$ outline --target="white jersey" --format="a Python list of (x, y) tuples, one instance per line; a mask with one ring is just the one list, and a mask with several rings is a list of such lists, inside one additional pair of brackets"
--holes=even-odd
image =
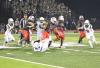
[(9, 22), (8, 24), (12, 30), (14, 27), (14, 22)]
[(95, 41), (94, 31), (91, 24), (87, 24), (89, 25), (84, 25), (84, 28), (87, 40), (88, 39), (93, 39), (91, 40)]
[(39, 42), (32, 43), (32, 44), (34, 51), (38, 51), (43, 52), (47, 50), (48, 48), (48, 46), (50, 39), (46, 39), (42, 40)]
[(94, 34), (94, 31), (91, 24), (86, 25), (88, 24), (84, 25), (84, 29), (86, 34), (87, 36), (87, 34), (92, 35)]
[(16, 40), (15, 39), (11, 33), (12, 28), (13, 30), (14, 25), (13, 24), (11, 25), (12, 24), (7, 24), (6, 27), (5, 38), (4, 36), (5, 42), (8, 42)]
[(93, 48), (93, 43), (97, 43), (96, 42), (94, 34), (94, 31), (91, 24), (90, 24), (89, 20), (85, 20), (84, 27), (85, 32), (86, 36), (86, 37), (88, 40), (90, 47)]
[(37, 40), (41, 40), (40, 39), (43, 29), (41, 28), (42, 24), (40, 21), (37, 21), (37, 28), (36, 26), (37, 32)]

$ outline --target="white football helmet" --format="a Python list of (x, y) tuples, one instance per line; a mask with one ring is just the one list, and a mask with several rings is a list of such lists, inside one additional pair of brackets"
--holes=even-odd
[(58, 17), (58, 20), (64, 21), (64, 15), (63, 17), (62, 15)]
[(88, 29), (92, 28), (92, 25), (91, 25), (89, 20), (85, 20), (84, 24), (84, 28), (87, 29), (88, 27)]
[(8, 24), (11, 26), (13, 26), (14, 22), (13, 18), (9, 18), (8, 20)]
[(84, 24), (85, 23), (86, 24), (90, 24), (90, 21), (89, 20), (85, 20)]
[(34, 16), (30, 16), (29, 15), (28, 20), (32, 20), (33, 21), (34, 20)]
[(39, 19), (40, 21), (44, 21), (45, 20), (44, 17), (40, 17)]
[(9, 18), (8, 20), (8, 24), (10, 22), (14, 22), (13, 18)]
[(53, 17), (49, 20), (53, 23), (57, 21), (56, 17)]
[(79, 18), (79, 20), (84, 20), (84, 16), (82, 15), (80, 15)]

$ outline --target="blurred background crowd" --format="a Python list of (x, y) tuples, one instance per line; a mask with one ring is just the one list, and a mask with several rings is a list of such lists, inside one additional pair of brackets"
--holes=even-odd
[[(77, 24), (79, 14), (74, 12), (75, 11), (71, 10), (69, 6), (67, 5), (69, 4), (65, 5), (65, 3), (60, 0), (0, 0), (0, 32), (4, 33), (5, 31), (5, 26), (7, 22), (7, 20), (10, 16), (11, 17), (15, 20), (15, 26), (18, 26), (18, 21), (19, 23), (24, 16), (24, 14), (27, 14), (27, 16), (33, 15), (35, 18), (38, 18), (42, 16), (48, 20), (50, 20), (50, 18), (54, 16), (57, 17), (60, 15), (63, 15), (65, 19), (65, 28), (69, 30), (75, 30), (75, 28)], [(100, 28), (99, 24), (100, 26), (99, 20), (98, 20), (94, 17), (92, 18), (90, 18), (90, 20), (92, 24), (94, 27), (94, 29), (98, 29)]]

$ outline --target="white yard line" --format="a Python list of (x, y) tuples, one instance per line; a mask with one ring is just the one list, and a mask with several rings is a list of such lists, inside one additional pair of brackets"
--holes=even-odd
[(100, 54), (100, 52), (88, 51), (82, 51), (84, 52), (91, 53), (95, 53)]
[(66, 50), (75, 50), (73, 49), (63, 49)]
[(81, 50), (74, 50), (72, 51), (78, 52)]
[(12, 55), (12, 53), (11, 53), (7, 53), (5, 54)]
[(63, 50), (72, 51), (79, 51), (81, 50), (71, 49), (65, 49)]
[(65, 54), (66, 52), (69, 53), (69, 51), (63, 51)]
[(33, 64), (37, 64), (47, 66), (57, 68), (65, 68), (63, 67), (52, 65), (42, 63), (34, 62), (29, 61), (20, 59), (12, 58), (10, 57), (0, 56), (2, 58), (10, 59), (13, 60), (20, 61)]
[[(64, 47), (68, 47), (79, 46), (79, 47), (82, 46), (88, 46), (83, 44), (79, 44), (76, 42), (64, 42), (63, 45)], [(58, 42), (53, 42), (51, 46), (52, 47), (59, 47), (60, 45), (60, 43)]]
[(52, 52), (44, 52), (48, 54)]
[(0, 46), (0, 49), (13, 49), (22, 48), (20, 47), (12, 47), (4, 46)]
[(34, 53), (28, 52), (25, 53), (28, 54), (32, 54)]
[[(97, 52), (98, 50), (97, 51), (88, 51), (88, 50), (84, 50), (82, 51), (82, 50), (76, 50), (76, 49), (64, 49), (65, 51), (75, 51), (75, 52), (78, 52), (81, 51), (81, 52), (86, 52), (86, 53), (94, 53), (94, 54), (100, 54), (100, 52)], [(100, 50), (99, 50), (100, 51)]]

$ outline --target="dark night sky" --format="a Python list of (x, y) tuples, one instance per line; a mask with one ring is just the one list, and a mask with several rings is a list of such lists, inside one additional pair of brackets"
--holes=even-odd
[(95, 17), (100, 18), (100, 0), (68, 0), (68, 4), (66, 0), (63, 0), (66, 5), (67, 3), (68, 7), (69, 5), (71, 9), (76, 12), (80, 14), (82, 14), (89, 17)]

